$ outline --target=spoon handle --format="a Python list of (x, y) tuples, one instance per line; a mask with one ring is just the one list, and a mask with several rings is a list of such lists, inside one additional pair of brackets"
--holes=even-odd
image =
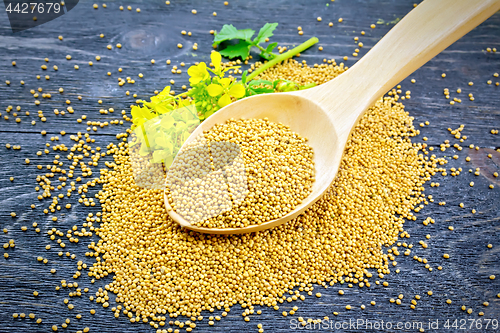
[[(345, 131), (349, 133), (351, 128), (364, 112), (369, 107), (384, 94), (447, 47), (477, 26), (500, 9), (500, 0), (425, 0), (410, 12), (375, 45), (370, 51), (345, 73), (334, 79), (314, 89), (308, 97), (316, 100), (341, 128), (339, 132)], [(308, 90), (303, 90), (304, 96)]]

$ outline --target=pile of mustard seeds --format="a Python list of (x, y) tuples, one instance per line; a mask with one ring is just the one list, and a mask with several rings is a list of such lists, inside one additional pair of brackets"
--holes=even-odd
[(200, 320), (202, 311), (222, 309), (227, 313), (235, 303), (246, 308), (244, 315), (252, 314), (254, 305), (266, 305), (278, 309), (280, 303), (302, 299), (314, 292), (314, 284), (325, 286), (343, 281), (363, 287), (370, 287), (372, 283), (369, 278), (375, 274), (381, 279), (397, 264), (393, 255), (384, 253), (382, 247), (394, 244), (399, 237), (410, 237), (403, 229), (406, 220), (415, 220), (412, 210), (423, 208), (428, 203), (423, 193), (423, 187), (446, 161), (427, 154), (424, 144), (413, 144), (410, 139), (418, 133), (394, 89), (390, 95), (381, 99), (362, 117), (346, 147), (346, 151), (336, 180), (321, 200), (296, 219), (273, 229), (255, 233), (239, 235), (207, 235), (184, 230), (168, 217), (164, 203), (163, 191), (140, 188), (134, 182), (126, 143), (110, 144), (107, 153), (114, 155), (115, 163), (110, 163), (111, 170), (102, 169), (99, 182), (104, 185), (99, 197), (103, 210), (101, 226), (95, 230), (101, 240), (89, 246), (97, 260), (89, 270), (89, 275), (97, 280), (112, 273), (114, 280), (105, 288), (116, 295), (116, 301), (123, 305), (122, 312), (115, 307), (115, 315), (125, 314), (132, 322), (143, 321), (160, 330), (172, 318), (183, 316), (193, 325), (195, 320)]

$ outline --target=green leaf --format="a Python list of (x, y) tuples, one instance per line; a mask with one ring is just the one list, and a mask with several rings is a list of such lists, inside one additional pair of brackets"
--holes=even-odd
[(244, 29), (238, 30), (232, 25), (224, 25), (221, 30), (221, 31), (214, 35), (214, 44), (219, 44), (224, 41), (235, 39), (239, 39), (246, 40), (250, 42), (253, 35), (254, 35), (255, 31), (251, 29)]
[(253, 96), (253, 94), (273, 93), (274, 91), (274, 89), (263, 87), (251, 87), (249, 88)]
[(251, 42), (251, 37), (254, 35), (255, 31), (251, 29), (243, 29), (237, 31), (237, 36), (236, 38), (245, 40)]
[(274, 57), (274, 55), (263, 52), (262, 52), (258, 55), (261, 57), (267, 60), (272, 60)]
[(226, 25), (226, 24), (222, 27), (221, 31), (216, 34), (214, 38), (214, 43), (220, 43), (227, 40), (236, 39), (238, 38), (238, 30), (232, 25)]
[(256, 44), (260, 44), (266, 41), (264, 40), (269, 37), (273, 36), (273, 32), (276, 28), (278, 25), (278, 23), (266, 23), (260, 30), (257, 36), (254, 40), (255, 45)]
[(223, 90), (223, 88), (221, 85), (217, 84), (211, 84), (207, 86), (206, 89), (209, 95), (213, 97), (217, 96), (221, 94)]
[(234, 45), (230, 45), (226, 48), (225, 49), (220, 51), (221, 55), (231, 59), (238, 57), (241, 57), (244, 61), (249, 55), (251, 44), (246, 41), (240, 40), (238, 44)]
[(266, 47), (266, 52), (271, 53), (273, 50), (278, 44), (279, 43), (275, 42), (270, 44)]
[(242, 74), (241, 80), (243, 84), (246, 84), (246, 78), (248, 74), (248, 70), (245, 70)]

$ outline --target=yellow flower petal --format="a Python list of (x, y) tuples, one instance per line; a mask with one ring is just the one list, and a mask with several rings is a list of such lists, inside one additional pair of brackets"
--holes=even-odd
[(219, 82), (224, 88), (228, 87), (231, 82), (231, 79), (229, 78), (221, 78), (220, 80), (219, 78)]
[(170, 129), (174, 126), (175, 120), (170, 114), (165, 114), (162, 118), (159, 125), (165, 129)]
[(152, 119), (154, 116), (147, 108), (143, 107), (142, 108), (138, 106), (133, 106), (131, 112), (133, 119), (138, 118)]
[(210, 96), (214, 97), (219, 95), (222, 93), (223, 89), (223, 88), (221, 85), (217, 84), (210, 84), (206, 89)]
[(220, 53), (216, 52), (212, 52), (211, 55), (211, 60), (214, 67), (215, 72), (217, 72), (220, 70), (222, 57), (221, 57)]
[(230, 88), (229, 93), (232, 96), (236, 98), (240, 98), (245, 96), (245, 88), (240, 84), (235, 84)]
[(223, 107), (231, 103), (232, 102), (230, 97), (229, 94), (225, 93), (218, 101), (218, 105), (221, 107)]
[(195, 65), (191, 66), (188, 70), (188, 74), (190, 75), (190, 79), (189, 80), (191, 84), (195, 84), (199, 82), (208, 78), (209, 76), (208, 72), (206, 68), (206, 63), (202, 62), (197, 65)]

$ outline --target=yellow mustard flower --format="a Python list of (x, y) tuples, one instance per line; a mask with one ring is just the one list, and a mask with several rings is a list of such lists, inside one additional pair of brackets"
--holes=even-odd
[(230, 97), (239, 98), (241, 98), (245, 96), (245, 89), (242, 84), (233, 84), (229, 89), (218, 101), (218, 106), (223, 107), (231, 103), (232, 101)]
[(188, 73), (190, 76), (189, 80), (191, 84), (195, 84), (210, 77), (209, 72), (208, 74), (206, 63), (202, 62), (197, 65), (193, 65), (188, 69)]

